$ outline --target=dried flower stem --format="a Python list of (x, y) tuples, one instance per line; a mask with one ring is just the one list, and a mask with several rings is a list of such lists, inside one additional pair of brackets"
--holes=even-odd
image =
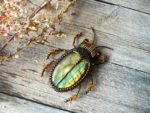
[(69, 1), (68, 3), (63, 10), (62, 10), (54, 17), (49, 21), (53, 24), (50, 26), (53, 26), (56, 22), (61, 23), (57, 21), (61, 21), (64, 13), (66, 13), (70, 7), (74, 5), (76, 2), (76, 0), (71, 0), (73, 1)]
[(1, 52), (4, 48), (5, 50), (5, 48), (15, 37), (17, 33), (15, 33), (4, 45), (0, 48), (0, 50)]
[(42, 8), (50, 2), (53, 0), (48, 0), (46, 1), (45, 1), (34, 11), (33, 12), (29, 17), (29, 19), (32, 19)]
[[(12, 60), (13, 58), (17, 58), (14, 56), (16, 56), (18, 52), (27, 47), (32, 43), (35, 42), (39, 42), (43, 41), (45, 42), (44, 32), (46, 32), (47, 27), (43, 28), (43, 29), (42, 33), (37, 36), (30, 39), (26, 42), (25, 43), (22, 47), (17, 48), (15, 52), (8, 57), (1, 61), (0, 62), (3, 63), (3, 62)], [(76, 2), (76, 0), (68, 0), (68, 2), (62, 10), (57, 14), (53, 17), (49, 19), (48, 18), (49, 26), (50, 27), (55, 29), (55, 24), (58, 23), (58, 25), (61, 21), (63, 17), (63, 14), (67, 12), (69, 8), (75, 4)], [(34, 11), (33, 12), (29, 17), (29, 19), (32, 19), (42, 8), (50, 2), (53, 0), (48, 0), (44, 2)], [(0, 50), (0, 51), (4, 49), (15, 37), (17, 33), (15, 33), (7, 42)], [(24, 29), (22, 33), (25, 34), (26, 34), (27, 31), (27, 34), (30, 30), (30, 27), (34, 26), (32, 22), (31, 26), (29, 25), (25, 30)], [(37, 28), (40, 26), (38, 25), (34, 27), (36, 27)], [(48, 42), (47, 39), (46, 41)], [(40, 37), (42, 38), (39, 38)]]

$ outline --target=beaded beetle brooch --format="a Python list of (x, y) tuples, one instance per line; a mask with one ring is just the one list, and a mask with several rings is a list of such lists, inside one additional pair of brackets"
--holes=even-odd
[[(54, 89), (59, 92), (65, 92), (73, 89), (78, 86), (79, 86), (79, 89), (76, 95), (74, 95), (71, 97), (65, 100), (65, 102), (76, 100), (78, 95), (81, 88), (81, 83), (88, 74), (92, 66), (104, 63), (108, 57), (96, 49), (99, 47), (106, 47), (104, 46), (100, 46), (96, 47), (94, 43), (95, 39), (95, 32), (93, 28), (92, 29), (92, 30), (94, 34), (93, 42), (91, 43), (88, 39), (84, 39), (82, 43), (77, 47), (75, 45), (75, 40), (81, 36), (81, 33), (77, 34), (74, 39), (73, 44), (74, 48), (70, 50), (59, 49), (51, 51), (48, 55), (46, 59), (47, 59), (51, 56), (49, 55), (54, 55), (60, 52), (64, 51), (67, 52), (60, 57), (60, 58), (55, 61), (50, 62), (50, 63), (45, 66), (42, 72), (42, 76), (47, 69), (49, 69), (50, 65), (55, 62), (55, 63), (52, 69), (51, 70), (50, 78), (50, 82)], [(93, 83), (93, 79), (92, 78), (92, 83), (88, 85), (88, 88), (85, 93), (87, 94), (90, 91), (96, 87), (97, 86)], [(112, 48), (107, 47), (106, 48), (110, 49)]]

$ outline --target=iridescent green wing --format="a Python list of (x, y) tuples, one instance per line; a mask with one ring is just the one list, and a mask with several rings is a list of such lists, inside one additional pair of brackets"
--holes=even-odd
[(82, 78), (88, 70), (88, 69), (90, 65), (90, 63), (89, 62), (85, 60), (81, 60), (80, 63), (77, 64), (66, 76), (57, 86), (59, 88), (68, 88), (74, 86), (81, 78), (82, 80)]
[(72, 87), (80, 81), (84, 76), (88, 70), (90, 66), (90, 62), (86, 60), (81, 60), (80, 54), (78, 52), (74, 51), (70, 53), (61, 59), (60, 61), (56, 66), (53, 71), (52, 76), (52, 84), (56, 87), (60, 89), (64, 89)]
[(59, 82), (63, 81), (62, 80), (71, 69), (78, 63), (81, 58), (80, 59), (80, 54), (77, 52), (74, 51), (70, 53), (60, 60), (60, 61), (54, 69), (52, 75), (52, 82), (56, 87), (59, 83)]

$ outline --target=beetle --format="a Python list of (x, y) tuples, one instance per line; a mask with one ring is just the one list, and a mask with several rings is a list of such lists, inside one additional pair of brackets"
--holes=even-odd
[[(60, 58), (56, 60), (54, 65), (51, 70), (50, 79), (50, 83), (55, 90), (59, 92), (64, 92), (72, 90), (78, 86), (79, 86), (79, 89), (76, 95), (74, 95), (71, 97), (65, 100), (65, 102), (76, 100), (80, 90), (82, 81), (86, 78), (89, 73), (90, 69), (91, 71), (92, 66), (103, 63), (105, 63), (107, 56), (97, 49), (99, 47), (104, 47), (106, 46), (100, 46), (96, 47), (94, 43), (95, 39), (95, 33), (94, 28), (91, 28), (94, 34), (93, 41), (94, 42), (90, 42), (88, 39), (84, 39), (82, 43), (77, 47), (75, 46), (75, 42), (77, 38), (78, 38), (82, 35), (81, 33), (77, 34), (74, 38), (73, 44), (74, 48), (70, 50), (58, 49), (50, 52), (47, 57), (46, 59), (47, 59), (52, 55), (56, 54), (62, 51), (66, 51)], [(94, 89), (96, 85), (93, 82), (93, 78), (91, 85), (90, 83), (86, 92), (85, 92), (86, 94), (93, 89)], [(48, 69), (53, 62), (52, 60), (52, 62), (45, 66), (42, 72), (42, 77), (44, 73), (47, 69)], [(110, 49), (112, 48), (107, 47), (105, 47)]]

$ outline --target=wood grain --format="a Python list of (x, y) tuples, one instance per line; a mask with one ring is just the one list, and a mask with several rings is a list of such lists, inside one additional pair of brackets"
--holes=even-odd
[[(85, 113), (89, 112), (96, 113), (125, 113), (123, 112), (132, 113), (150, 113), (150, 15), (144, 13), (120, 6), (108, 4), (103, 2), (99, 2), (91, 0), (79, 0), (74, 9), (68, 13), (67, 17), (61, 24), (57, 29), (61, 29), (66, 35), (64, 38), (52, 37), (50, 35), (49, 40), (51, 42), (44, 45), (37, 43), (32, 44), (21, 52), (19, 54), (20, 58), (14, 60), (0, 66), (0, 91), (3, 92), (20, 97), (26, 98), (34, 101), (60, 108), (76, 112), (81, 112)], [(105, 64), (95, 67), (93, 71), (94, 79), (97, 85), (96, 89), (87, 95), (82, 94), (85, 90), (90, 80), (88, 79), (82, 84), (82, 88), (80, 96), (78, 100), (69, 104), (64, 104), (64, 100), (73, 94), (78, 90), (76, 89), (72, 91), (74, 92), (58, 93), (53, 90), (49, 84), (49, 75), (48, 71), (41, 79), (40, 75), (42, 70), (42, 63), (41, 63), (46, 56), (49, 51), (56, 48), (70, 49), (73, 48), (72, 44), (75, 34), (82, 31), (83, 35), (76, 44), (78, 44), (85, 38), (92, 40), (93, 35), (90, 28), (92, 26), (96, 29), (97, 45), (101, 45), (106, 46), (113, 48), (113, 50), (99, 49), (109, 56), (109, 62)], [(12, 51), (16, 47), (18, 43), (15, 43), (6, 48), (6, 51)], [(71, 12), (75, 11), (79, 15), (75, 16), (70, 16)], [(48, 62), (52, 60), (52, 58), (50, 58)]]
[(11, 96), (1, 93), (0, 94), (0, 103), (1, 113), (69, 113), (66, 111), (61, 110), (54, 108), (50, 107), (36, 103), (26, 100)]
[[(28, 54), (25, 58), (21, 58), (13, 61), (5, 65), (1, 66), (0, 75), (0, 87), (1, 91), (7, 93), (16, 95), (20, 97), (26, 97), (32, 100), (54, 106), (60, 108), (78, 112), (88, 112), (88, 111), (96, 113), (99, 112), (123, 112), (138, 113), (145, 112), (149, 110), (150, 100), (149, 94), (150, 88), (150, 78), (149, 74), (148, 74), (131, 69), (120, 66), (110, 63), (106, 64), (96, 67), (93, 73), (95, 81), (96, 79), (97, 86), (96, 90), (84, 96), (80, 93), (80, 99), (79, 99), (71, 104), (64, 104), (64, 99), (75, 93), (77, 89), (72, 92), (60, 93), (55, 92), (51, 87), (48, 79), (50, 74), (46, 73), (44, 77), (40, 77), (41, 68), (39, 64), (37, 64), (34, 60), (40, 59), (33, 55), (35, 51), (35, 54), (39, 49), (41, 50), (41, 57), (45, 51), (52, 48), (46, 47), (42, 45), (34, 46), (27, 49), (29, 50), (24, 51), (24, 54)], [(91, 81), (87, 80), (87, 83), (84, 83), (81, 93), (86, 90), (86, 85)], [(40, 55), (36, 54), (38, 57)], [(30, 52), (33, 54), (29, 54)]]
[(95, 0), (97, 1), (104, 2), (102, 1), (109, 3), (107, 4), (111, 3), (115, 5), (119, 5), (123, 6), (132, 10), (136, 10), (144, 13), (150, 14), (150, 6), (149, 8), (150, 1), (148, 0)]

